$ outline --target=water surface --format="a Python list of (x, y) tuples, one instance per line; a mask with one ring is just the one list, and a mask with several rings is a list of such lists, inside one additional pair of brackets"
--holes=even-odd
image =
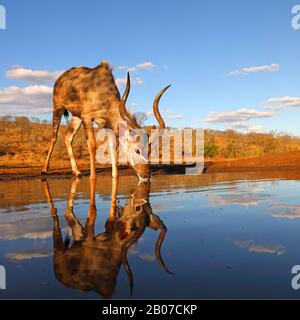
[[(138, 187), (136, 178), (121, 176), (118, 186), (116, 203), (113, 201), (114, 187), (109, 177), (99, 177), (95, 189), (95, 200), (89, 196), (93, 194), (88, 177), (78, 180), (58, 178), (49, 178), (47, 183), (35, 180), (0, 181), (0, 264), (6, 268), (8, 289), (0, 291), (0, 298), (70, 298), (74, 299), (129, 298), (300, 298), (300, 292), (291, 288), (291, 267), (300, 263), (300, 174), (284, 173), (214, 174), (196, 176), (175, 175), (165, 176), (154, 176), (150, 187)], [(156, 249), (157, 239), (161, 239), (161, 258)]]

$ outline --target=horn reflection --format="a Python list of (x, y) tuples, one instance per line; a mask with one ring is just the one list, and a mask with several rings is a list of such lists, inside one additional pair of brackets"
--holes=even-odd
[(95, 224), (97, 213), (95, 198), (96, 180), (90, 180), (90, 200), (87, 218), (84, 227), (74, 213), (74, 205), (79, 179), (73, 179), (65, 213), (65, 217), (71, 231), (69, 239), (63, 239), (59, 218), (52, 199), (50, 189), (47, 181), (44, 182), (44, 189), (50, 206), (51, 216), (53, 220), (53, 258), (54, 272), (57, 279), (67, 287), (83, 291), (93, 291), (98, 293), (105, 299), (111, 298), (115, 289), (120, 269), (122, 265), (127, 273), (131, 294), (133, 290), (133, 274), (128, 261), (128, 250), (143, 234), (147, 228), (160, 231), (155, 247), (156, 258), (164, 271), (172, 274), (166, 266), (161, 255), (161, 247), (167, 232), (167, 228), (159, 217), (153, 213), (149, 200), (150, 183), (140, 183), (130, 197), (128, 204), (121, 206), (117, 204), (117, 196), (118, 180), (113, 178), (111, 204), (108, 217), (105, 223), (105, 231), (99, 234), (95, 234)]

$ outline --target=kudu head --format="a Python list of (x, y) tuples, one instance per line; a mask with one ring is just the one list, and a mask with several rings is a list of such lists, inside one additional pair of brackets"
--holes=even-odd
[(147, 228), (157, 231), (160, 231), (155, 244), (155, 256), (161, 267), (165, 272), (174, 275), (167, 267), (161, 255), (161, 248), (167, 233), (167, 228), (159, 216), (154, 214), (149, 200), (150, 192), (150, 181), (139, 183), (134, 193), (133, 192), (127, 204), (123, 206), (114, 206), (118, 211), (118, 219), (108, 228), (108, 223), (106, 223), (106, 229), (111, 229), (111, 235), (117, 243), (121, 244), (123, 249), (122, 254), (122, 263), (127, 274), (130, 283), (131, 293), (133, 289), (133, 276), (127, 257), (128, 251), (141, 237)]
[[(120, 102), (120, 114), (123, 120), (127, 125), (127, 129), (125, 134), (127, 158), (130, 165), (136, 173), (141, 181), (146, 181), (150, 179), (150, 172), (149, 157), (151, 150), (151, 144), (158, 139), (160, 135), (160, 131), (166, 127), (159, 110), (159, 103), (160, 99), (164, 93), (171, 85), (169, 85), (161, 90), (154, 99), (153, 106), (153, 113), (158, 122), (159, 127), (153, 126), (152, 125), (151, 132), (144, 130), (137, 122), (134, 116), (130, 114), (126, 107), (126, 103), (130, 90), (130, 76), (128, 71), (127, 76), (127, 81), (126, 88)], [(158, 130), (152, 130), (154, 129), (160, 129)]]

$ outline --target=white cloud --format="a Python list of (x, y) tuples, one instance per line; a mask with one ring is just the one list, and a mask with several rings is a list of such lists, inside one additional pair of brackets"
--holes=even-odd
[(176, 120), (183, 119), (183, 115), (179, 114), (174, 114), (176, 115), (171, 115), (167, 118), (170, 120)]
[(32, 206), (30, 210), (25, 213), (20, 215), (20, 212), (11, 212), (9, 207), (4, 208), (3, 213), (7, 212), (8, 214), (2, 214), (0, 222), (0, 240), (14, 240), (23, 238), (30, 239), (36, 239), (34, 240), (52, 238), (52, 232), (53, 222), (49, 214), (49, 208), (45, 207), (41, 208), (38, 206)]
[[(124, 65), (118, 66), (117, 69), (118, 70), (122, 71), (125, 70), (132, 73), (137, 71), (140, 69), (149, 70), (154, 68), (155, 66), (152, 62), (148, 61), (145, 61), (145, 62), (129, 67), (131, 66)], [(120, 88), (126, 85), (127, 79), (126, 75), (125, 77), (120, 77), (115, 80), (117, 86)], [(137, 77), (133, 78), (132, 83), (135, 84), (142, 85), (143, 83), (143, 81), (141, 77), (139, 76), (135, 76)]]
[(209, 113), (207, 117), (204, 121), (204, 122), (209, 123), (234, 123), (242, 121), (246, 121), (251, 119), (262, 118), (269, 118), (273, 116), (275, 112), (273, 112), (258, 111), (254, 109), (242, 108), (237, 110), (228, 112), (213, 112)]
[(261, 193), (250, 193), (242, 191), (234, 190), (234, 192), (230, 193), (213, 193), (209, 195), (209, 200), (211, 203), (213, 207), (219, 207), (229, 205), (236, 205), (248, 207), (253, 206), (257, 206), (271, 197), (267, 194)]
[(126, 65), (120, 65), (122, 66), (118, 66), (117, 69), (118, 70), (124, 70), (128, 68), (128, 66)]
[(47, 248), (48, 249), (32, 249), (24, 251), (16, 252), (12, 252), (5, 255), (6, 258), (10, 260), (18, 260), (16, 261), (29, 260), (39, 258), (46, 258), (50, 256), (52, 256), (52, 250)]
[(129, 72), (134, 72), (138, 70), (139, 69), (150, 70), (154, 68), (155, 68), (155, 64), (149, 61), (145, 61), (145, 62), (130, 67), (126, 65), (122, 65), (117, 67), (117, 70), (127, 70)]
[(298, 103), (300, 102), (300, 98), (295, 97), (291, 97), (285, 96), (287, 97), (275, 98), (271, 98), (267, 100), (270, 103)]
[(233, 243), (243, 249), (245, 249), (252, 253), (258, 253), (275, 254), (280, 256), (281, 255), (285, 253), (285, 247), (284, 247), (281, 245), (274, 245), (268, 246), (259, 244), (255, 244), (253, 240), (237, 240)]
[(146, 69), (149, 70), (154, 68), (155, 66), (152, 62), (148, 61), (146, 61), (140, 64), (138, 64), (137, 63), (136, 68), (142, 69)]
[(274, 205), (270, 206), (270, 209), (273, 210), (278, 211), (274, 213), (273, 212), (272, 217), (279, 218), (293, 219), (300, 218), (300, 206), (298, 205), (287, 205), (283, 204), (281, 205)]
[(273, 110), (277, 110), (290, 109), (288, 110), (296, 109), (300, 109), (300, 97), (294, 97), (284, 96), (286, 97), (272, 98), (271, 98), (267, 100), (267, 105), (263, 108), (266, 109)]
[(262, 132), (262, 126), (260, 125), (254, 125), (248, 124), (238, 122), (230, 124), (229, 128), (236, 130), (237, 129), (241, 129), (246, 132)]
[(229, 72), (229, 75), (246, 75), (255, 73), (259, 72), (263, 72), (278, 71), (279, 67), (279, 64), (270, 64), (272, 65), (267, 65), (257, 66), (247, 67), (233, 71)]
[(134, 84), (137, 84), (142, 85), (143, 83), (143, 79), (142, 81), (141, 77), (136, 77), (133, 81)]
[[(116, 85), (120, 88), (126, 85), (127, 81), (127, 77), (123, 77), (125, 78), (117, 78), (115, 81)], [(141, 77), (135, 77), (131, 82), (134, 84), (142, 85), (143, 83), (143, 79), (142, 81)]]
[(131, 105), (132, 108), (134, 108), (138, 106), (140, 104), (136, 102), (132, 102)]
[[(171, 120), (178, 120), (183, 119), (183, 115), (181, 114), (173, 114), (173, 110), (167, 109), (160, 109), (161, 113), (164, 119)], [(148, 117), (150, 117), (154, 116), (153, 110), (151, 109), (146, 113)]]
[(6, 75), (8, 78), (36, 83), (46, 83), (53, 82), (61, 75), (63, 71), (57, 71), (51, 72), (44, 70), (35, 70), (18, 67), (13, 69), (9, 70), (6, 71)]
[(154, 253), (150, 252), (146, 253), (142, 253), (139, 255), (140, 259), (141, 259), (148, 262), (152, 262), (156, 260), (156, 257)]
[(147, 110), (147, 116), (153, 116), (154, 115), (153, 110), (149, 110), (148, 112)]
[(53, 89), (47, 86), (39, 86), (35, 85), (22, 88), (15, 86), (8, 87), (0, 90), (0, 114), (2, 115), (11, 114), (16, 115), (37, 114), (44, 113), (52, 111), (52, 105), (51, 101)]
[[(53, 89), (48, 85), (34, 85), (23, 88), (17, 86), (13, 86), (1, 89), (0, 90), (0, 115), (34, 115), (51, 112), (52, 110), (52, 99)], [(33, 83), (42, 83), (53, 82), (63, 71), (57, 71), (51, 72), (44, 70), (34, 70), (15, 65), (11, 67), (11, 69), (6, 72), (6, 77), (13, 79), (32, 82)], [(129, 69), (131, 71), (139, 69), (150, 69), (155, 67), (153, 63), (149, 61), (147, 61), (133, 67), (123, 66), (118, 67), (119, 70)], [(121, 77), (116, 79), (116, 84), (119, 88), (125, 86), (127, 79)], [(132, 84), (142, 85), (143, 81), (141, 77), (138, 76), (132, 79)]]
[(128, 67), (127, 70), (128, 72), (132, 72), (136, 71), (136, 67)]
[(127, 78), (126, 77), (124, 78), (117, 78), (115, 81), (116, 85), (119, 87), (125, 86), (127, 82)]

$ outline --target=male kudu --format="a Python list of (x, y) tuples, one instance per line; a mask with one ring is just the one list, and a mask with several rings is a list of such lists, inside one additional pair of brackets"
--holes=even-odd
[[(65, 142), (69, 155), (73, 173), (77, 176), (81, 175), (75, 160), (72, 147), (72, 142), (77, 131), (83, 123), (84, 130), (87, 141), (90, 158), (90, 179), (96, 178), (95, 161), (96, 144), (93, 126), (93, 120), (97, 123), (99, 127), (112, 129), (117, 137), (119, 132), (119, 125), (121, 121), (125, 121), (130, 130), (135, 129), (141, 129), (135, 118), (130, 114), (126, 108), (126, 103), (130, 89), (130, 78), (128, 72), (126, 88), (122, 98), (121, 98), (112, 73), (112, 70), (107, 62), (103, 61), (101, 64), (94, 68), (78, 67), (72, 68), (63, 73), (55, 82), (53, 94), (53, 133), (50, 148), (41, 174), (46, 174), (48, 169), (51, 156), (56, 141), (61, 119), (63, 114), (68, 115), (69, 111), (73, 116), (66, 130), (65, 138)], [(141, 179), (146, 179), (150, 177), (149, 163), (144, 163), (141, 158), (141, 161), (129, 162), (130, 165)], [(170, 87), (168, 86), (160, 91), (154, 100), (153, 107), (154, 114), (159, 124), (160, 129), (165, 128), (165, 123), (159, 111), (158, 106), (162, 94)], [(117, 146), (109, 143), (112, 163), (112, 176), (116, 178), (118, 174), (117, 167)], [(139, 151), (132, 147), (132, 152), (135, 153), (135, 158), (139, 157)], [(156, 132), (153, 136), (149, 136), (149, 140), (153, 142), (158, 135)]]

